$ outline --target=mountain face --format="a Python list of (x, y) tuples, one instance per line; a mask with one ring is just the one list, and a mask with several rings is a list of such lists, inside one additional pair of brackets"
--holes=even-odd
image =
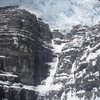
[(86, 25), (92, 25), (99, 20), (100, 20), (100, 4), (99, 0), (82, 0), (84, 1), (80, 0), (48, 0), (50, 1), (46, 0), (0, 0), (0, 7), (4, 6), (8, 6), (17, 5), (22, 8), (26, 9), (31, 12), (35, 13), (38, 17), (42, 18), (44, 21), (48, 22), (51, 28), (55, 28), (55, 27), (60, 29), (61, 30), (66, 31), (64, 30), (70, 31), (70, 29), (71, 29), (73, 25), (81, 24)]
[(48, 24), (46, 24), (39, 18), (25, 10), (17, 8), (17, 6), (11, 6), (9, 7), (4, 7), (0, 8), (0, 99), (3, 100), (99, 100), (100, 98), (100, 42), (100, 23), (97, 24), (91, 27), (89, 26), (77, 25), (72, 28), (70, 32), (63, 36), (58, 30), (50, 31)]
[(48, 70), (50, 66), (47, 64), (46, 63), (50, 61), (52, 61), (53, 56), (52, 51), (48, 48), (51, 48), (50, 45), (52, 37), (51, 32), (48, 25), (37, 19), (35, 15), (31, 14), (25, 10), (21, 9), (19, 9), (16, 7), (3, 7), (1, 8), (0, 9), (0, 100), (36, 100), (35, 93), (35, 88), (34, 86), (38, 84), (44, 79), (47, 77)]
[[(44, 81), (46, 82), (45, 85), (50, 86), (49, 90), (45, 89), (39, 90), (40, 92), (38, 98), (40, 100), (99, 100), (100, 98), (100, 24), (97, 24), (92, 27), (78, 25), (73, 27), (73, 29), (66, 35), (62, 37), (62, 36), (56, 29), (53, 33), (53, 36), (52, 45), (54, 48), (55, 52), (57, 56), (54, 61), (55, 65), (56, 70), (52, 75), (52, 71), (55, 70), (55, 69), (50, 69), (52, 70), (49, 78), (52, 77), (50, 78), (54, 77), (53, 78), (51, 85), (46, 84), (50, 81), (47, 79), (48, 81)], [(39, 87), (43, 87), (42, 85)], [(56, 33), (56, 37), (55, 35)]]

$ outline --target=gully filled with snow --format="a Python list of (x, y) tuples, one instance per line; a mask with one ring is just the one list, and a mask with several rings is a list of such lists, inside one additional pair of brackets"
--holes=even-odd
[(45, 96), (47, 94), (51, 91), (54, 90), (60, 90), (62, 88), (62, 84), (56, 83), (55, 85), (54, 83), (54, 79), (56, 72), (58, 68), (59, 58), (59, 54), (60, 54), (62, 49), (65, 44), (65, 43), (60, 44), (62, 45), (55, 44), (54, 40), (55, 42), (55, 39), (52, 40), (52, 45), (53, 49), (52, 50), (56, 56), (57, 57), (54, 57), (53, 61), (49, 63), (48, 63), (51, 67), (49, 71), (49, 76), (45, 79), (47, 80), (42, 81), (40, 86), (39, 84), (36, 88), (36, 92), (37, 90), (39, 92), (38, 99), (39, 100), (41, 100), (42, 96), (44, 97), (44, 100), (47, 100)]

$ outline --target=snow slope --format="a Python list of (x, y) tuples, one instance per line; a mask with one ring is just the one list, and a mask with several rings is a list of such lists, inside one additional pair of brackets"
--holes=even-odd
[(59, 59), (59, 55), (56, 53), (61, 53), (62, 47), (63, 49), (64, 44), (58, 45), (54, 43), (54, 40), (52, 40), (52, 45), (53, 49), (51, 50), (55, 53), (53, 54), (56, 54), (56, 56), (53, 60), (52, 62), (48, 63), (51, 67), (49, 71), (50, 75), (49, 73), (49, 77), (47, 77), (47, 79), (40, 83), (44, 83), (40, 85), (39, 84), (36, 88), (36, 92), (37, 91), (41, 94), (43, 95), (52, 90), (57, 90), (61, 89), (62, 85), (62, 84), (57, 83), (59, 84), (53, 84), (55, 75), (58, 67)]
[(34, 13), (39, 17), (43, 18), (43, 20), (49, 23), (52, 29), (53, 28), (58, 28), (62, 30), (67, 29), (65, 30), (70, 30), (73, 25), (82, 24), (88, 25), (92, 25), (93, 24), (99, 20), (100, 20), (100, 16), (99, 18), (100, 12), (100, 2), (97, 0), (82, 0), (84, 1), (80, 0), (0, 0), (0, 6), (14, 5), (18, 5), (22, 8), (24, 8), (28, 10), (33, 13)]

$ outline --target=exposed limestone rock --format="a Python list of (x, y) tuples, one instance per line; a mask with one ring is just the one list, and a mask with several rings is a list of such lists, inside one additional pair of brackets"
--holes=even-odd
[[(51, 47), (49, 44), (51, 43), (52, 35), (51, 33), (48, 25), (38, 20), (37, 19), (35, 15), (31, 14), (25, 10), (21, 9), (19, 9), (16, 7), (4, 7), (0, 8), (0, 71), (0, 82), (1, 86), (0, 93), (0, 100), (4, 98), (5, 100), (7, 97), (7, 100), (36, 100), (35, 93), (34, 89), (32, 87), (30, 90), (29, 85), (31, 86), (39, 84), (42, 80), (46, 78), (48, 74), (48, 71), (49, 65), (46, 63), (52, 61), (53, 53), (52, 55)], [(13, 86), (16, 82), (17, 86)], [(19, 85), (19, 83), (21, 84), (23, 85)], [(26, 88), (24, 87), (26, 84)], [(28, 89), (28, 90), (26, 89), (27, 87)]]

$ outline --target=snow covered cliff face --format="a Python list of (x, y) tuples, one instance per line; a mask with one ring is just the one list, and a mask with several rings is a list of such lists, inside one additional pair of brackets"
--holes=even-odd
[[(100, 100), (100, 24), (98, 24), (91, 27), (90, 27), (78, 25), (74, 27), (73, 28), (70, 32), (70, 33), (63, 37), (59, 35), (61, 34), (59, 33), (58, 32), (55, 38), (55, 35), (52, 37), (54, 37), (52, 41), (53, 50), (56, 56), (55, 57), (52, 63), (50, 63), (51, 66), (50, 73), (49, 77), (45, 80), (43, 81), (41, 85), (37, 86), (37, 88), (36, 88), (39, 93), (38, 96), (38, 100)], [(52, 33), (55, 34), (57, 31), (56, 31)]]
[(18, 5), (22, 8), (28, 9), (30, 11), (34, 13), (50, 24), (51, 28), (55, 28), (53, 27), (60, 28), (62, 30), (67, 29), (65, 30), (70, 30), (73, 25), (82, 24), (92, 25), (94, 23), (98, 20), (100, 19), (99, 14), (100, 16), (100, 2), (97, 0), (82, 0), (84, 1), (80, 0), (0, 0), (0, 6), (13, 5)]

